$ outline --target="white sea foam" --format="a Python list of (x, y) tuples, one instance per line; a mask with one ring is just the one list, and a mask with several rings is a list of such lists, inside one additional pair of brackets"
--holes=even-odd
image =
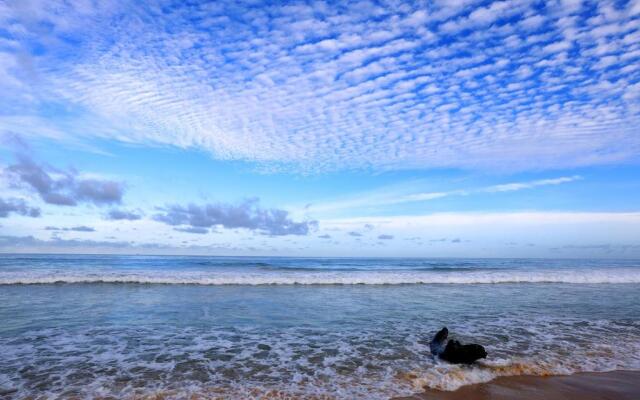
[(17, 284), (90, 283), (176, 284), (205, 285), (391, 285), (414, 284), (491, 284), (514, 283), (556, 283), (579, 284), (611, 284), (640, 283), (640, 268), (580, 269), (555, 270), (549, 269), (529, 270), (481, 271), (450, 272), (444, 271), (378, 271), (298, 272), (280, 271), (255, 273), (242, 271), (175, 271), (99, 272), (87, 273), (83, 271), (61, 272), (29, 271), (9, 272), (0, 272), (0, 284), (8, 285)]
[(605, 359), (591, 360), (587, 358), (574, 357), (560, 360), (547, 353), (548, 358), (515, 358), (495, 359), (487, 361), (481, 361), (471, 366), (465, 366), (446, 364), (442, 364), (430, 369), (407, 374), (409, 380), (416, 389), (425, 388), (448, 391), (456, 390), (463, 386), (488, 382), (498, 377), (509, 376), (538, 376), (569, 375), (581, 372), (606, 372), (613, 371), (619, 368), (632, 369), (637, 369), (640, 365), (637, 360), (631, 363), (636, 366), (622, 365), (615, 361)]
[[(433, 360), (415, 335), (400, 331), (397, 336), (383, 337), (385, 330), (368, 332), (312, 332), (295, 328), (266, 333), (258, 329), (225, 331), (168, 328), (162, 331), (140, 328), (129, 330), (93, 329), (72, 333), (59, 329), (46, 329), (28, 334), (19, 340), (0, 341), (4, 361), (0, 361), (0, 367), (15, 364), (32, 366), (19, 373), (17, 369), (6, 368), (5, 379), (18, 383), (19, 394), (28, 396), (39, 383), (49, 389), (45, 397), (61, 397), (62, 392), (78, 398), (113, 397), (125, 399), (153, 397), (156, 393), (167, 399), (187, 399), (191, 396), (218, 399), (269, 399), (318, 398), (383, 399), (420, 392), (426, 387), (442, 390), (454, 390), (465, 385), (489, 381), (499, 376), (569, 374), (579, 372), (598, 372), (619, 369), (640, 370), (640, 343), (634, 340), (637, 324), (612, 328), (609, 321), (584, 322), (580, 341), (575, 342), (559, 340), (572, 333), (571, 328), (577, 321), (560, 321), (548, 320), (530, 321), (517, 319), (499, 322), (511, 338), (510, 342), (488, 346), (490, 358), (472, 366), (453, 365)], [(506, 347), (522, 338), (518, 334), (523, 326), (534, 335), (529, 345), (515, 350)], [(492, 337), (489, 331), (475, 333), (483, 343)], [(604, 342), (593, 341), (602, 337)]]

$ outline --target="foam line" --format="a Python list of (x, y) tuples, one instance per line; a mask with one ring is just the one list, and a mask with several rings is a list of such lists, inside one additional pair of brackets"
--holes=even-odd
[(0, 284), (8, 285), (23, 284), (81, 283), (86, 284), (99, 283), (122, 284), (160, 284), (217, 285), (390, 285), (423, 284), (459, 284), (556, 283), (579, 284), (640, 284), (640, 269), (609, 268), (611, 269), (561, 270), (469, 272), (376, 272), (372, 271), (362, 272), (272, 272), (268, 273), (222, 272), (205, 271), (198, 273), (192, 272), (153, 273), (149, 271), (141, 272), (91, 274), (79, 272), (67, 273), (28, 273), (24, 272), (12, 273), (0, 273)]

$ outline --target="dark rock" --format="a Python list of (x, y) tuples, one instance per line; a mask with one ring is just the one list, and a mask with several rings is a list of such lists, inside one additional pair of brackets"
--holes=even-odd
[(448, 336), (448, 329), (445, 327), (435, 335), (430, 344), (430, 349), (432, 354), (439, 357), (444, 360), (456, 364), (469, 364), (474, 362), (481, 358), (487, 358), (487, 353), (482, 345), (476, 344), (470, 344), (464, 345), (456, 340), (449, 340), (445, 346)]
[(446, 341), (448, 337), (448, 330), (445, 326), (436, 334), (430, 343), (430, 350), (433, 355), (437, 356), (443, 353), (446, 345)]
[(487, 354), (483, 346), (476, 344), (469, 344), (463, 345), (459, 342), (455, 340), (449, 340), (444, 351), (440, 356), (443, 360), (456, 364), (470, 364), (482, 358), (486, 358)]
[(257, 347), (258, 349), (266, 351), (271, 350), (271, 347), (268, 345), (260, 343), (260, 344), (257, 345)]

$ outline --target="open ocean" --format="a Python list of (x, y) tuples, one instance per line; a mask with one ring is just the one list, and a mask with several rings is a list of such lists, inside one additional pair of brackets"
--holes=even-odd
[[(216, 398), (225, 399), (265, 398), (380, 399), (420, 392), (425, 387), (447, 390), (505, 375), (550, 375), (589, 371), (640, 370), (640, 261), (624, 260), (498, 259), (464, 259), (266, 258), (132, 256), (0, 255), (0, 398), (105, 398), (124, 399), (158, 395), (166, 399)], [(475, 342), (485, 345), (490, 357), (474, 366), (454, 366), (432, 359), (427, 345), (434, 333), (444, 325), (462, 342)]]

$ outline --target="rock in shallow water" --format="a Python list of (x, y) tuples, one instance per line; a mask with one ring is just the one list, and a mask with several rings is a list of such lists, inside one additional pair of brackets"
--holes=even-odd
[(456, 340), (449, 340), (445, 346), (444, 344), (448, 337), (448, 329), (445, 327), (435, 335), (430, 344), (431, 353), (450, 363), (459, 364), (469, 364), (474, 362), (481, 358), (486, 358), (487, 353), (483, 346), (476, 344), (470, 344), (464, 345)]

